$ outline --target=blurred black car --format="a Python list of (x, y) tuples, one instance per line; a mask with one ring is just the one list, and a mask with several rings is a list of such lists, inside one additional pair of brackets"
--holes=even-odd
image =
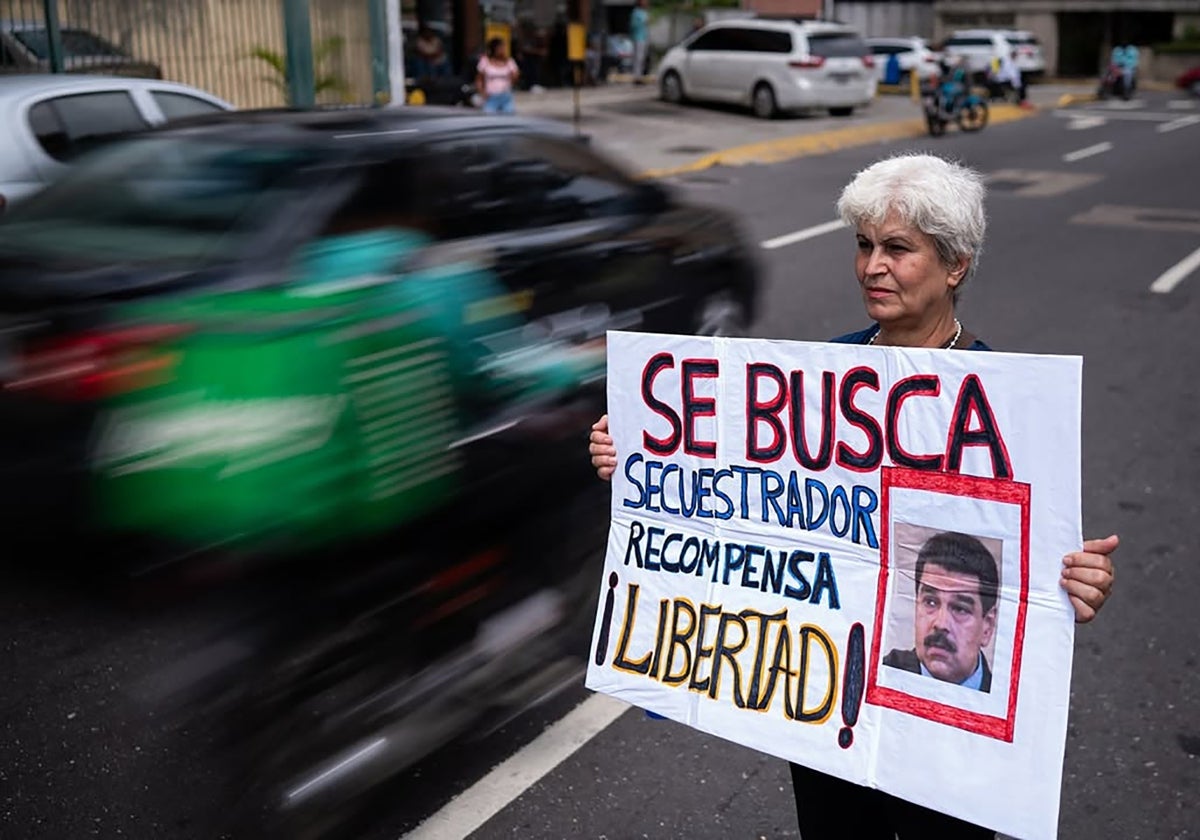
[(226, 809), (246, 836), (347, 834), (381, 784), (452, 737), (497, 723), (578, 679), (599, 586), (609, 494), (586, 460), (585, 432), (604, 407), (604, 336), (609, 329), (736, 335), (754, 318), (758, 289), (755, 260), (730, 215), (680, 202), (661, 185), (638, 180), (556, 124), (425, 107), (367, 110), (240, 112), (191, 119), (107, 145), (0, 221), (0, 509), (9, 563), (123, 570), (167, 593), (180, 580), (236, 590), (245, 607), (232, 622), (210, 626), (211, 644), (154, 679), (158, 698), (228, 716), (244, 806)]
[[(309, 358), (294, 360), (301, 369), (325, 364), (321, 296), (304, 290), (320, 276), (344, 274), (350, 284), (327, 294), (375, 294), (345, 304), (368, 308), (388, 294), (443, 295), (435, 307), (462, 306), (431, 328), (481, 319), (490, 309), (455, 301), (429, 273), (473, 265), (502, 290), (491, 306), (509, 316), (505, 334), (554, 340), (570, 362), (570, 343), (601, 341), (607, 328), (683, 333), (736, 334), (754, 317), (757, 283), (754, 262), (732, 219), (719, 211), (682, 204), (658, 184), (637, 181), (555, 124), (479, 116), (451, 109), (400, 108), (392, 110), (309, 112), (241, 112), (203, 117), (140, 135), (92, 155), (61, 180), (11, 212), (0, 227), (0, 328), (5, 339), (0, 424), (8, 450), (0, 461), (0, 517), (11, 539), (28, 534), (43, 548), (88, 544), (93, 567), (106, 552), (128, 564), (161, 565), (173, 551), (196, 556), (247, 547), (246, 534), (276, 540), (267, 553), (319, 536), (305, 523), (318, 520), (326, 536), (373, 500), (353, 495), (367, 471), (346, 466), (359, 449), (330, 450), (341, 439), (365, 439), (362, 417), (337, 414), (336, 432), (298, 462), (285, 445), (266, 461), (305, 464), (303, 499), (270, 508), (255, 485), (243, 489), (257, 520), (228, 501), (229, 474), (244, 471), (232, 461), (196, 461), (220, 448), (221, 440), (192, 439), (204, 422), (126, 423), (121, 434), (110, 433), (114, 418), (147, 403), (215, 391), (253, 396), (309, 390), (343, 402), (358, 393), (335, 381), (318, 389), (287, 368), (245, 372), (269, 352), (246, 338), (239, 354), (197, 368), (214, 350), (187, 344), (188, 322), (233, 321), (249, 336), (251, 324), (274, 323), (252, 307), (305, 308)], [(456, 360), (479, 369), (456, 373), (452, 415), (465, 439), (476, 429), (510, 422), (517, 394), (507, 384), (491, 395), (470, 377), (508, 378), (486, 367), (487, 338), (463, 332)], [(166, 485), (147, 483), (130, 502), (131, 475), (166, 471), (174, 455), (140, 449), (141, 462), (129, 461), (133, 433), (180, 451), (185, 464)], [(225, 407), (215, 418), (253, 440), (264, 433)], [(393, 256), (375, 240), (390, 235), (408, 244)], [(462, 489), (493, 480), (492, 469), (477, 468)], [(602, 397), (602, 376), (574, 389)], [(166, 390), (173, 375), (190, 383), (185, 396)], [(359, 528), (359, 533), (386, 530), (387, 518)], [(147, 506), (177, 496), (176, 508)], [(432, 507), (428, 495), (415, 494), (412, 502)], [(468, 456), (481, 447), (461, 444)]]

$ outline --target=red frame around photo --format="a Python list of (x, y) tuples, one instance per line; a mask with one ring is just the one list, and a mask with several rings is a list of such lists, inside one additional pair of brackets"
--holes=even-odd
[[(1030, 485), (1012, 481), (890, 467), (881, 469), (880, 508), (881, 526), (880, 563), (874, 631), (867, 677), (866, 703), (893, 709), (974, 733), (1012, 743), (1019, 684), (1028, 600), (1029, 563)], [(1019, 592), (1007, 710), (1004, 718), (965, 710), (880, 685), (877, 680), (885, 615), (891, 541), (890, 492), (894, 489), (910, 489), (1016, 505), (1020, 508)]]

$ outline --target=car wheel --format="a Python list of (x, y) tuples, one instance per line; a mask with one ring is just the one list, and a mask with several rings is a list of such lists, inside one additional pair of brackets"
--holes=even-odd
[(761, 119), (770, 119), (774, 117), (777, 111), (777, 101), (772, 87), (764, 82), (755, 86), (752, 96), (752, 109), (755, 116)]
[(674, 71), (668, 71), (663, 77), (660, 86), (660, 90), (661, 98), (668, 103), (677, 104), (684, 102), (685, 98), (682, 81), (678, 73)]
[(745, 335), (748, 327), (746, 307), (729, 292), (720, 292), (707, 296), (697, 308), (695, 334), (702, 336), (740, 337)]
[(838, 117), (847, 117), (852, 115), (854, 108), (852, 107), (836, 107), (828, 109), (831, 116)]

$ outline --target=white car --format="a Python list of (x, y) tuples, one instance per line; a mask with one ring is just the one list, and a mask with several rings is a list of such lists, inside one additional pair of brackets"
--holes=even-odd
[(1046, 68), (1046, 64), (1041, 44), (1037, 37), (1028, 31), (1014, 30), (1005, 34), (1006, 39), (1015, 47), (1017, 54), (1015, 62), (1026, 81), (1044, 75)]
[(1032, 33), (1020, 30), (992, 29), (957, 30), (942, 44), (942, 51), (949, 58), (966, 57), (968, 72), (977, 77), (986, 77), (993, 59), (1016, 51), (1015, 63), (1027, 81), (1044, 73), (1045, 61), (1039, 41)]
[(0, 75), (0, 210), (9, 203), (34, 193), (68, 170), (74, 158), (113, 137), (190, 116), (233, 110), (232, 105), (210, 94), (190, 86), (151, 79), (64, 74)]
[(661, 96), (666, 102), (701, 101), (748, 105), (757, 117), (770, 118), (781, 112), (827, 108), (833, 116), (849, 116), (855, 108), (867, 105), (876, 95), (877, 83), (873, 57), (857, 31), (846, 25), (826, 22), (760, 19), (751, 18), (714, 22), (693, 34), (666, 53), (658, 69)]
[(941, 55), (930, 49), (925, 40), (918, 37), (868, 37), (866, 42), (874, 57), (878, 78), (882, 83), (886, 78), (887, 66), (892, 54), (897, 57), (901, 76), (900, 83), (907, 83), (910, 74), (915, 72), (919, 79), (926, 80), (938, 77)]

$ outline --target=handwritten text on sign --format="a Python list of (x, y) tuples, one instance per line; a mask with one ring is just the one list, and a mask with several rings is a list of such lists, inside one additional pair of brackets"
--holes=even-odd
[[(1079, 362), (1069, 358), (609, 333), (609, 423), (618, 451), (609, 542), (587, 685), (711, 733), (1020, 836), (1052, 836), (1057, 812), (1071, 647), (1070, 609), (1058, 588), (1058, 557), (1078, 546)], [(996, 790), (1020, 788), (996, 808)], [(1056, 500), (1043, 511), (1031, 506), (1034, 497)], [(923, 773), (912, 772), (916, 755), (938, 757), (921, 763)], [(1058, 749), (1045, 750), (1047, 727)]]

